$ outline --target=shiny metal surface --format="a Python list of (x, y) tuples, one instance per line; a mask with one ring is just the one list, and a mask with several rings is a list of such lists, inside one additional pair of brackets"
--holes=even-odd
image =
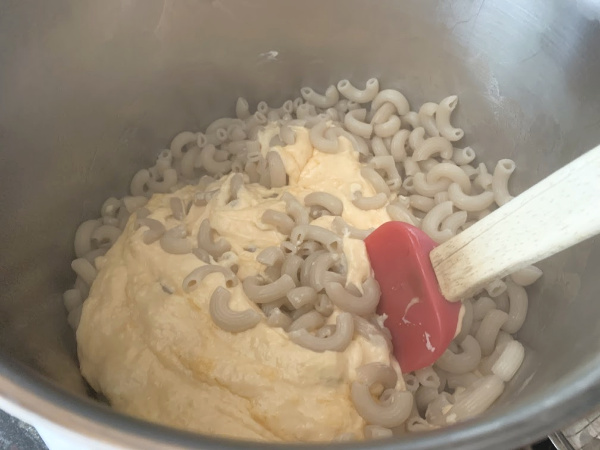
[[(106, 196), (124, 194), (134, 170), (148, 164), (177, 131), (205, 127), (212, 119), (232, 112), (235, 99), (241, 94), (253, 102), (264, 99), (274, 104), (296, 95), (303, 84), (323, 89), (328, 83), (346, 77), (359, 83), (378, 75), (384, 85), (402, 89), (414, 104), (456, 93), (461, 99), (456, 119), (485, 163), (504, 157), (515, 158), (518, 167), (513, 187), (518, 192), (600, 142), (600, 4), (595, 0), (393, 0), (374, 2), (355, 0), (306, 1), (230, 0), (78, 0), (1, 0), (0, 5), (0, 277), (0, 405), (25, 418), (74, 429), (94, 439), (136, 447), (223, 447), (235, 444), (187, 434), (127, 419), (88, 399), (75, 361), (74, 340), (67, 326), (59, 293), (73, 280), (69, 269), (74, 231), (79, 222), (95, 215)], [(370, 443), (370, 447), (418, 449), (452, 447), (467, 449), (515, 447), (542, 437), (600, 402), (600, 278), (600, 240), (583, 244), (544, 263), (544, 282), (532, 295), (529, 315), (521, 336), (530, 350), (526, 365), (495, 408), (472, 422), (428, 434), (399, 438), (398, 443)]]
[(559, 432), (549, 436), (554, 445), (560, 450), (591, 450), (596, 448), (600, 448), (600, 408), (575, 421), (570, 424)]
[(549, 435), (549, 439), (557, 450), (575, 450), (563, 433), (560, 431)]

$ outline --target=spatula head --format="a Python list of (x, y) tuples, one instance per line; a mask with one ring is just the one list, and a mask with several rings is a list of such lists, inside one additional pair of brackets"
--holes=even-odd
[(459, 317), (461, 302), (448, 302), (442, 295), (429, 256), (436, 243), (418, 228), (402, 222), (388, 222), (379, 227), (365, 239), (366, 248), (375, 277), (381, 288), (381, 298), (378, 308), (378, 313), (388, 315), (385, 323), (392, 335), (394, 353), (402, 369), (405, 373), (432, 365), (447, 348), (455, 335)]

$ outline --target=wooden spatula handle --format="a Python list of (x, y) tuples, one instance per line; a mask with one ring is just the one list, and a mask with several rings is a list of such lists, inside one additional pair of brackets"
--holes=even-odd
[(595, 235), (600, 233), (600, 145), (557, 171), (453, 238), (435, 248), (429, 255), (443, 295), (452, 301), (471, 296), (493, 280), (548, 257)]

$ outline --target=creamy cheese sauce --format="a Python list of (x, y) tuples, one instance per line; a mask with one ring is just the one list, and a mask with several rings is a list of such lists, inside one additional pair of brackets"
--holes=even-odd
[[(132, 218), (124, 232), (107, 254), (97, 261), (100, 270), (84, 306), (77, 337), (82, 373), (94, 389), (103, 393), (117, 410), (162, 424), (207, 434), (215, 434), (244, 439), (278, 441), (329, 441), (346, 432), (362, 438), (365, 421), (357, 414), (350, 398), (350, 383), (356, 378), (356, 368), (371, 362), (390, 364), (400, 372), (383, 339), (370, 341), (356, 334), (346, 351), (317, 353), (294, 344), (282, 329), (268, 327), (264, 321), (254, 328), (237, 334), (226, 332), (212, 322), (208, 306), (211, 293), (225, 282), (221, 273), (209, 274), (194, 291), (184, 293), (181, 282), (191, 271), (205, 264), (192, 254), (176, 255), (165, 253), (157, 242), (147, 245), (141, 240), (145, 228), (137, 229)], [(289, 186), (269, 190), (257, 184), (245, 184), (234, 201), (229, 203), (230, 175), (216, 181), (207, 190), (221, 189), (204, 207), (193, 206), (184, 221), (190, 240), (195, 242), (201, 222), (208, 218), (213, 229), (230, 243), (240, 279), (257, 274), (265, 268), (255, 260), (262, 249), (279, 244), (287, 237), (260, 221), (265, 209), (286, 210), (280, 195), (287, 190), (301, 201), (307, 194), (317, 191), (329, 192), (344, 203), (343, 218), (348, 224), (361, 229), (374, 228), (391, 219), (385, 209), (363, 211), (353, 205), (352, 194), (358, 186), (365, 197), (376, 194), (373, 186), (360, 175), (361, 164), (349, 141), (340, 137), (341, 153), (331, 154), (314, 151), (305, 128), (295, 128), (296, 144), (277, 148), (289, 177)], [(344, 236), (343, 251), (347, 260), (347, 282), (359, 287), (371, 273), (364, 242)], [(169, 200), (173, 195), (191, 202), (198, 187), (187, 186), (172, 194), (154, 194), (147, 206), (153, 219), (159, 220), (169, 229), (181, 223), (172, 217)], [(233, 310), (258, 309), (245, 295), (242, 285), (231, 288), (230, 306)], [(260, 137), (263, 149), (276, 129), (269, 125)], [(331, 229), (332, 217), (322, 216), (311, 223)], [(396, 388), (405, 389), (401, 375)], [(336, 310), (327, 323), (335, 323)]]

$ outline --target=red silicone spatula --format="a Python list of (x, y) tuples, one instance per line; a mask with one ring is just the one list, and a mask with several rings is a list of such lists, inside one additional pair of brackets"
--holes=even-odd
[(388, 317), (384, 324), (391, 330), (394, 353), (400, 364), (403, 372), (409, 372), (431, 365), (446, 349), (456, 333), (461, 303), (447, 301), (440, 291), (434, 270), (428, 255), (438, 245), (421, 230), (406, 223), (393, 221), (383, 224), (366, 238), (365, 242), (371, 265), (382, 292), (378, 312), (385, 313)]
[(387, 222), (364, 239), (371, 264), (382, 293), (377, 312), (389, 316), (385, 323), (391, 332), (395, 355), (404, 373), (432, 365), (447, 348), (455, 334), (459, 318), (460, 300), (471, 296), (492, 281), (559, 252), (600, 232), (600, 145), (546, 178), (453, 238), (438, 246), (422, 230), (401, 222)]

